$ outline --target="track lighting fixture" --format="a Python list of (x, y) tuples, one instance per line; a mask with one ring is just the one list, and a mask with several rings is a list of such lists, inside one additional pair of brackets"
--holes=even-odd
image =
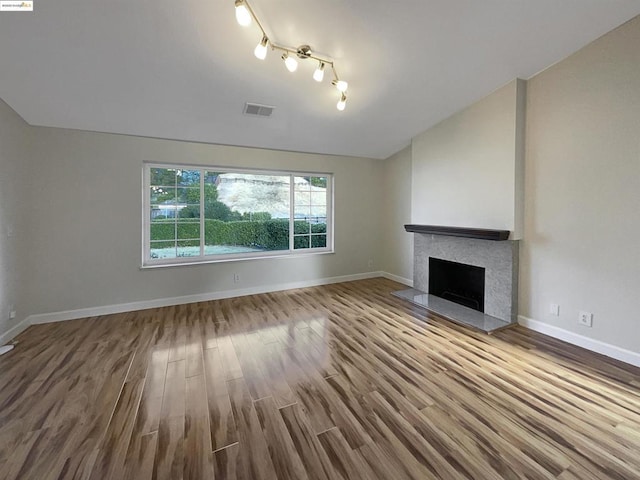
[(341, 97), (337, 104), (337, 108), (339, 111), (343, 111), (345, 109), (346, 105), (347, 98), (345, 93), (343, 93), (342, 92)]
[(288, 52), (285, 52), (282, 56), (283, 62), (284, 60), (285, 65), (289, 72), (295, 72), (297, 68), (298, 64), (295, 58), (289, 56)]
[(256, 47), (254, 51), (254, 55), (259, 59), (263, 60), (266, 58), (267, 52), (268, 38), (264, 35), (262, 39), (260, 42)]
[(291, 72), (295, 72), (298, 66), (298, 62), (295, 57), (302, 60), (308, 59), (312, 59), (319, 62), (313, 74), (313, 79), (318, 82), (324, 81), (325, 66), (329, 66), (333, 73), (332, 85), (334, 85), (340, 93), (340, 97), (336, 106), (339, 111), (345, 110), (347, 100), (346, 93), (348, 86), (347, 82), (339, 79), (334, 63), (332, 60), (315, 55), (312, 51), (310, 45), (302, 45), (296, 48), (289, 47), (272, 42), (267, 35), (262, 25), (252, 9), (246, 0), (235, 0), (235, 12), (238, 23), (243, 26), (249, 26), (254, 19), (262, 34), (262, 38), (255, 48), (254, 54), (258, 59), (265, 60), (270, 45), (271, 50), (279, 50), (283, 52), (281, 57), (284, 62), (287, 69)]
[(322, 82), (324, 77), (324, 73), (325, 63), (321, 61), (320, 60), (318, 66), (314, 72), (313, 77), (314, 80), (318, 82)]
[(252, 15), (245, 1), (246, 0), (235, 0), (235, 9), (236, 19), (238, 23), (242, 26), (249, 26), (252, 20)]
[(343, 93), (347, 91), (348, 85), (349, 84), (345, 81), (339, 80), (335, 80), (332, 82), (334, 86), (335, 85), (338, 90), (339, 91)]

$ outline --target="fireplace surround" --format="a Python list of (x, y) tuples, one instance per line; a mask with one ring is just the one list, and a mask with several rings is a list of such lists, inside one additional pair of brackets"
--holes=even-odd
[[(414, 233), (414, 288), (406, 291), (404, 295), (399, 295), (451, 319), (488, 331), (511, 325), (517, 321), (517, 303), (519, 240), (508, 240), (509, 231), (504, 231), (421, 225), (405, 225), (406, 230)], [(484, 272), (484, 313), (430, 295), (430, 258), (483, 268)], [(486, 329), (483, 325), (490, 325)]]

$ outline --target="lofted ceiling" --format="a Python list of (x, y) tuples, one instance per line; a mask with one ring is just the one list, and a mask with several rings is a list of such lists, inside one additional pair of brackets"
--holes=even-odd
[[(307, 42), (317, 53), (334, 58), (340, 76), (349, 82), (349, 99), (345, 112), (336, 110), (338, 95), (327, 74), (322, 85), (311, 80), (315, 62), (304, 60), (294, 74), (287, 72), (277, 52), (270, 52), (263, 62), (252, 55), (260, 36), (258, 26), (240, 27), (235, 20), (233, 0), (136, 0), (34, 0), (34, 12), (0, 12), (0, 96), (30, 124), (222, 144), (319, 153), (385, 158), (407, 145), (414, 136), (517, 77), (528, 78), (640, 13), (640, 0), (350, 0), (249, 0), (274, 43), (296, 46)], [(245, 101), (276, 106), (271, 118), (255, 118), (242, 114)]]

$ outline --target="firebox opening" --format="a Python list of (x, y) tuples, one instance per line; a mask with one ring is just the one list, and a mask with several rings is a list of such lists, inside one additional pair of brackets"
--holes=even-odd
[(473, 309), (484, 313), (485, 279), (485, 268), (429, 257), (429, 293), (439, 297)]

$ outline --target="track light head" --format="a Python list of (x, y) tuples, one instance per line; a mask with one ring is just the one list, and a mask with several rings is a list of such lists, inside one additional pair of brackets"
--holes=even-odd
[(348, 83), (345, 81), (335, 79), (332, 83), (339, 91), (343, 93), (347, 91), (348, 87)]
[(343, 111), (345, 110), (347, 98), (345, 93), (343, 93), (342, 92), (341, 97), (336, 106), (339, 111)]
[(289, 71), (290, 72), (295, 72), (297, 68), (298, 64), (294, 57), (289, 56), (288, 52), (285, 52), (282, 56), (282, 58), (284, 62), (286, 67)]
[(324, 77), (324, 73), (325, 63), (321, 61), (320, 60), (318, 66), (314, 72), (313, 77), (314, 80), (318, 82), (322, 82)]
[(242, 26), (247, 26), (251, 24), (252, 18), (251, 14), (244, 0), (235, 0), (235, 9), (236, 19), (238, 23)]
[(263, 35), (262, 39), (259, 44), (255, 47), (254, 54), (258, 59), (263, 60), (266, 58), (267, 52), (267, 46), (269, 41), (267, 37)]

